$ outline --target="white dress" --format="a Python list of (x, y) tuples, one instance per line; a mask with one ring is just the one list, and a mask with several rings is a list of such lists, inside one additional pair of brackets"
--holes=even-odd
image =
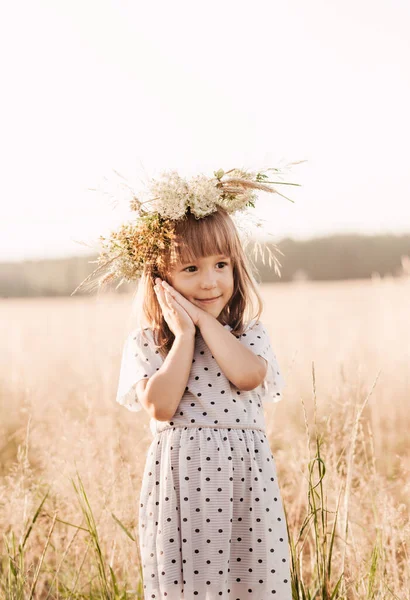
[[(239, 339), (241, 343), (268, 361), (268, 371), (264, 382), (252, 391), (239, 391), (224, 375), (198, 331), (196, 337), (192, 366), (185, 392), (171, 421), (166, 422), (151, 420), (151, 430), (154, 437), (148, 449), (140, 494), (139, 515), (139, 542), (143, 573), (144, 599), (190, 600), (196, 597), (201, 600), (269, 600), (292, 600), (287, 529), (274, 460), (266, 435), (262, 402), (276, 402), (280, 400), (284, 382), (265, 326), (259, 321), (251, 323)], [(136, 329), (126, 340), (123, 352), (117, 398), (119, 403), (134, 411), (142, 410), (135, 392), (135, 384), (141, 379), (150, 377), (160, 368), (164, 360), (153, 344), (152, 330), (146, 329), (150, 343), (142, 339), (141, 330)]]

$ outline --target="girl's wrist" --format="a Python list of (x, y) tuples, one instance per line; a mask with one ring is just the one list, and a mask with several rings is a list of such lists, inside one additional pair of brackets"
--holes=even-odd
[(209, 319), (215, 320), (215, 318), (211, 315), (205, 312), (206, 311), (201, 311), (202, 313), (196, 325), (199, 329), (201, 331), (203, 327), (206, 327), (206, 323), (207, 323)]
[(191, 331), (182, 331), (180, 332), (175, 335), (175, 339), (185, 340), (185, 339), (189, 340), (195, 338), (196, 331), (195, 328)]

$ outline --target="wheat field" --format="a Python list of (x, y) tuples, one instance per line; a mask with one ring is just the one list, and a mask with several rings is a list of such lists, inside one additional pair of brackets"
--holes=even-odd
[[(265, 306), (263, 317), (286, 382), (283, 402), (265, 406), (266, 428), (278, 471), (291, 542), (293, 594), (295, 599), (410, 599), (409, 515), (410, 427), (410, 278), (345, 282), (315, 282), (262, 285), (261, 290)], [(132, 413), (114, 403), (121, 353), (131, 308), (131, 296), (108, 293), (95, 297), (20, 299), (0, 299), (0, 320), (2, 335), (0, 370), (0, 597), (8, 600), (74, 598), (143, 598), (137, 538), (138, 498), (146, 451), (152, 439), (146, 412)]]

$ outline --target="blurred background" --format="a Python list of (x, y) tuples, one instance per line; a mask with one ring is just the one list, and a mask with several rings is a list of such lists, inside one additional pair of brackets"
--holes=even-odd
[[(71, 293), (96, 266), (98, 239), (132, 216), (129, 210), (130, 189), (136, 192), (164, 170), (175, 169), (186, 176), (235, 168), (284, 168), (283, 179), (301, 186), (277, 186), (292, 202), (278, 195), (261, 194), (252, 215), (265, 223), (251, 233), (259, 242), (279, 247), (282, 277), (259, 258), (255, 265), (265, 308), (262, 316), (287, 384), (282, 403), (265, 405), (267, 433), (276, 462), (294, 553), (292, 580), (302, 598), (357, 599), (410, 598), (410, 449), (409, 445), (410, 283), (410, 5), (406, 0), (285, 1), (132, 2), (128, 0), (17, 0), (3, 8), (0, 24), (1, 77), (0, 282), (0, 529), (4, 534), (0, 547), (0, 598), (142, 598), (137, 542), (137, 501), (146, 452), (152, 440), (146, 412), (132, 413), (115, 404), (122, 348), (129, 325), (134, 283), (99, 294)], [(336, 532), (332, 548), (328, 544), (332, 530)]]
[[(283, 178), (302, 187), (277, 187), (295, 202), (262, 193), (254, 213), (265, 220), (270, 238), (283, 251), (282, 280), (306, 279), (316, 280), (364, 278), (407, 274), (410, 250), (409, 165), (410, 151), (410, 58), (407, 30), (410, 9), (406, 2), (348, 2), (343, 5), (319, 1), (275, 3), (211, 2), (202, 8), (189, 3), (93, 2), (17, 2), (8, 7), (1, 27), (2, 73), (3, 85), (0, 150), (2, 157), (0, 232), (0, 290), (1, 296), (68, 295), (92, 268), (89, 263), (98, 251), (98, 239), (129, 217), (127, 185), (136, 190), (167, 168), (188, 176), (201, 172), (211, 176), (216, 169), (278, 167), (304, 159)], [(276, 280), (271, 270), (261, 269), (262, 281)]]

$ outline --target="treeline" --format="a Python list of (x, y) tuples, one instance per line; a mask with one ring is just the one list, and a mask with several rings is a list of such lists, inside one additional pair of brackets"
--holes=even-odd
[[(302, 241), (285, 238), (275, 244), (284, 255), (276, 254), (281, 264), (281, 278), (274, 271), (273, 266), (269, 267), (267, 250), (265, 250), (265, 265), (259, 255), (257, 261), (253, 259), (252, 242), (247, 252), (257, 268), (256, 279), (261, 282), (283, 282), (307, 280), (315, 281), (359, 279), (390, 276), (397, 277), (410, 275), (410, 234), (395, 236), (391, 235), (366, 236), (358, 234), (339, 234)], [(28, 261), (16, 263), (0, 263), (0, 297), (69, 296), (84, 278), (98, 266), (89, 262), (98, 259), (95, 256), (48, 260)], [(124, 284), (116, 292), (125, 293), (134, 289), (135, 284)], [(115, 290), (115, 284), (106, 289)], [(86, 293), (80, 290), (77, 294)]]

